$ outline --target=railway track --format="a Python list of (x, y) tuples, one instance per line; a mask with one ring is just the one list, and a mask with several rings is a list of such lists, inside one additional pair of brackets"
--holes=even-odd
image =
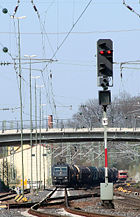
[[(18, 194), (14, 191), (9, 191), (11, 192), (1, 193), (0, 196), (0, 203), (3, 202), (8, 201), (14, 199), (17, 195)], [(29, 190), (25, 190), (24, 193), (24, 194), (28, 194), (30, 191)]]
[[(79, 216), (100, 217), (102, 216), (107, 217), (112, 216), (116, 217), (123, 216), (129, 216), (127, 212), (131, 212), (131, 216), (136, 216), (140, 213), (140, 197), (138, 196), (134, 196), (134, 194), (128, 195), (122, 192), (116, 192), (116, 198), (114, 199), (115, 209), (104, 209), (106, 208), (101, 206), (101, 202), (99, 196), (99, 189), (86, 190), (84, 189), (77, 190), (71, 189), (66, 189), (54, 188), (56, 189), (51, 189), (51, 191), (46, 192), (47, 197), (46, 195), (45, 198), (42, 193), (43, 198), (41, 201), (37, 202), (17, 203), (11, 200), (9, 204), (9, 199), (5, 203), (2, 201), (3, 206), (4, 204), (6, 205), (5, 209), (11, 210), (12, 212), (16, 212), (16, 210), (21, 210), (22, 213), (23, 211), (22, 207), (25, 210), (29, 209), (29, 213), (36, 216), (71, 216), (75, 215)], [(5, 201), (6, 195), (10, 197), (14, 195), (6, 194), (4, 194), (0, 195), (1, 199)], [(133, 212), (135, 214), (133, 215), (132, 214)], [(119, 213), (120, 215), (117, 214)]]
[(12, 199), (16, 197), (17, 194), (13, 192), (7, 192), (9, 193), (4, 193), (0, 195), (0, 201), (2, 202), (3, 201), (7, 201)]
[[(127, 209), (140, 210), (140, 199), (139, 197), (137, 198), (130, 195), (126, 195), (122, 193), (117, 193), (116, 195), (118, 196), (118, 200), (117, 198), (116, 203), (120, 204), (122, 207), (122, 205), (126, 207)], [(120, 200), (119, 198), (120, 195)]]
[(52, 217), (57, 216), (55, 217), (66, 216), (75, 216), (75, 213), (77, 216), (94, 217), (119, 217), (118, 215), (100, 214), (87, 212), (79, 209), (78, 208), (71, 207), (70, 202), (71, 201), (80, 199), (88, 197), (94, 197), (98, 195), (94, 194), (89, 194), (75, 195), (69, 196), (68, 193), (69, 193), (67, 189), (65, 188), (63, 191), (63, 192), (57, 188), (56, 187), (53, 191), (42, 200), (31, 207), (28, 212), (33, 215), (41, 217), (52, 216)]

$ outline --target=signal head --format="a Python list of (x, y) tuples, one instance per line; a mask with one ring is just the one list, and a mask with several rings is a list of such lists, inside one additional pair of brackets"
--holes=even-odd
[(97, 76), (100, 77), (105, 76), (109, 77), (113, 77), (113, 57), (112, 40), (108, 39), (99, 39), (97, 42)]

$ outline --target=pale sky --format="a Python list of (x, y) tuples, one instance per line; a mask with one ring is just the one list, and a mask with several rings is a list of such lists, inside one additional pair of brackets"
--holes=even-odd
[[(31, 69), (32, 67), (32, 76), (41, 76), (37, 81), (37, 85), (45, 85), (45, 88), (41, 88), (42, 94), (42, 105), (47, 104), (47, 112), (46, 106), (42, 106), (46, 115), (52, 114), (56, 117), (62, 119), (71, 118), (72, 115), (77, 112), (80, 105), (85, 103), (90, 99), (97, 99), (98, 95), (98, 90), (102, 89), (97, 86), (96, 55), (96, 44), (99, 39), (107, 38), (113, 40), (114, 66), (114, 85), (111, 89), (112, 97), (119, 96), (121, 92), (125, 91), (134, 96), (140, 95), (140, 87), (139, 83), (140, 77), (140, 66), (137, 64), (124, 65), (122, 80), (120, 76), (120, 63), (123, 62), (140, 60), (140, 19), (139, 15), (140, 11), (140, 4), (139, 0), (131, 0), (127, 1), (119, 0), (36, 0), (22, 0), (18, 2), (17, 0), (1, 0), (0, 5), (1, 12), (0, 13), (0, 50), (0, 62), (9, 62), (13, 64), (6, 66), (0, 65), (0, 121), (5, 120), (14, 120), (20, 118), (20, 109), (5, 111), (2, 108), (16, 108), (20, 106), (18, 82), (18, 65), (16, 65), (16, 72), (13, 66), (14, 59), (19, 57), (18, 31), (20, 34), (20, 44), (22, 77), (23, 119), (28, 121), (30, 117), (29, 102), (29, 60), (22, 60), (25, 55), (37, 55), (33, 59), (40, 59), (37, 64), (38, 60), (32, 60)], [(32, 79), (32, 93), (33, 115), (34, 113), (34, 79)], [(19, 30), (17, 19), (12, 19), (10, 15), (17, 17), (26, 16), (26, 18), (19, 21)], [(50, 64), (44, 63), (41, 59), (51, 59), (56, 60)], [(8, 14), (2, 14), (2, 8), (8, 8)], [(8, 47), (9, 54), (2, 51), (3, 47)], [(132, 8), (132, 12), (122, 3), (124, 2)], [(39, 108), (39, 88), (37, 88), (38, 94), (37, 98), (38, 102), (38, 110)], [(18, 6), (16, 13), (14, 15), (14, 9)], [(37, 12), (33, 9), (37, 7)]]

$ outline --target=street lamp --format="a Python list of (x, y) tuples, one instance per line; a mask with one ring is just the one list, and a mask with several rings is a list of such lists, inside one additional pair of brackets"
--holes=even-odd
[(20, 85), (19, 89), (20, 99), (20, 115), (21, 127), (20, 125), (21, 131), (21, 151), (22, 167), (22, 194), (24, 197), (24, 168), (23, 153), (23, 120), (22, 113), (23, 113), (22, 109), (23, 111), (22, 106), (23, 108), (22, 101), (22, 84), (21, 80), (22, 82), (21, 75), (21, 56), (20, 41), (20, 27), (19, 20), (22, 19), (26, 18), (26, 16), (17, 17), (13, 16), (11, 16), (11, 18), (16, 19), (17, 19), (18, 23), (18, 50), (19, 66), (19, 73)]
[(33, 194), (33, 176), (32, 172), (33, 168), (32, 157), (32, 99), (31, 84), (32, 86), (31, 79), (31, 59), (34, 57), (36, 57), (36, 55), (25, 55), (23, 56), (29, 58), (30, 62), (30, 71), (29, 75), (30, 87), (30, 140), (31, 154), (31, 191)]

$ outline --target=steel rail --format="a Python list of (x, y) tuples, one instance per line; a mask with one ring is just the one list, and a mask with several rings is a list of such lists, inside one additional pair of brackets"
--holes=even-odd
[(88, 217), (122, 217), (122, 216), (105, 214), (100, 214), (88, 212), (74, 208), (70, 207), (69, 202), (69, 200), (68, 197), (69, 199), (66, 188), (65, 190), (65, 209), (67, 212), (81, 216)]
[[(107, 213), (107, 215), (92, 213), (87, 212), (75, 209), (69, 206), (69, 201), (73, 200), (78, 199), (79, 195), (75, 196), (68, 196), (66, 187), (65, 190), (65, 195), (64, 197), (50, 198), (56, 191), (57, 189), (56, 187), (48, 196), (41, 201), (42, 202), (37, 203), (30, 208), (28, 212), (29, 213), (36, 216), (43, 217), (49, 217), (47, 216), (54, 217), (60, 217), (60, 214), (53, 214), (49, 212), (42, 212), (37, 210), (38, 208), (42, 208), (47, 206), (51, 207), (50, 206), (62, 205), (66, 212), (74, 214), (81, 216), (90, 217), (121, 217), (123, 216), (109, 215)], [(48, 202), (55, 200), (53, 201), (57, 200), (59, 199), (62, 201), (51, 203)], [(80, 198), (84, 198), (86, 196), (84, 195), (80, 195)], [(62, 217), (67, 215), (64, 214), (64, 215), (61, 214)], [(95, 194), (91, 194), (90, 197), (94, 195)], [(87, 196), (89, 196), (88, 194)], [(95, 195), (96, 197), (96, 194)]]
[[(57, 188), (57, 187), (51, 192), (49, 193), (51, 194), (46, 195), (48, 196), (43, 199), (43, 200), (38, 203), (37, 203), (30, 208), (28, 212), (30, 214), (41, 217), (51, 216), (54, 217), (54, 215), (52, 214), (45, 213), (37, 210), (39, 207), (43, 206), (44, 201), (46, 203), (47, 203), (49, 198), (56, 192)], [(60, 217), (59, 216), (59, 215), (55, 215), (56, 216)]]

